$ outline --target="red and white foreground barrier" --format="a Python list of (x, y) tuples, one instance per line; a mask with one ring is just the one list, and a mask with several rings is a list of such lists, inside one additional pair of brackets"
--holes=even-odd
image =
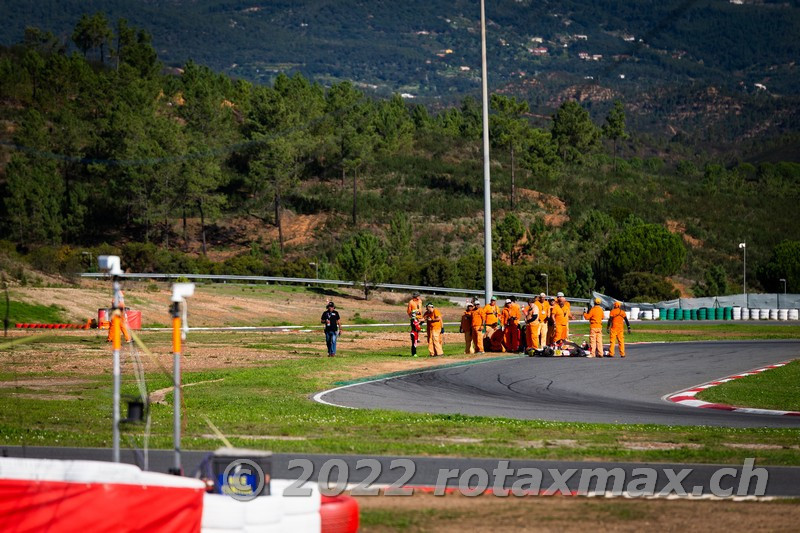
[(322, 497), (316, 483), (302, 485), (303, 489), (310, 489), (309, 496), (284, 496), (284, 491), (297, 482), (275, 479), (271, 481), (271, 495), (258, 497), (248, 501), (240, 501), (226, 495), (205, 493), (205, 482), (196, 479), (142, 471), (134, 465), (94, 461), (70, 461), (35, 459), (0, 458), (0, 531), (17, 533), (46, 531), (53, 533), (84, 531), (117, 533), (130, 531), (227, 533), (240, 532), (349, 533), (357, 531), (359, 522), (357, 501), (347, 496)]
[(205, 484), (200, 480), (142, 471), (134, 465), (91, 461), (66, 461), (34, 459), (0, 458), (0, 531), (24, 532), (47, 531), (52, 533), (84, 531), (101, 532), (150, 531), (200, 531)]
[(721, 410), (754, 414), (759, 414), (793, 416), (800, 416), (800, 412), (740, 407), (723, 404), (712, 403), (696, 399), (696, 394), (713, 387), (728, 382), (764, 372), (768, 370), (785, 366), (789, 361), (771, 365), (713, 381), (668, 395), (664, 397), (666, 400), (686, 406)]

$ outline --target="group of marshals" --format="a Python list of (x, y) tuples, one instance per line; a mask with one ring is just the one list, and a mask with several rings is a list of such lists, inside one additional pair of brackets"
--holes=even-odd
[[(607, 323), (607, 331), (610, 335), (610, 347), (607, 357), (614, 357), (616, 344), (619, 343), (620, 356), (624, 358), (625, 354), (624, 334), (623, 323), (626, 327), (629, 334), (631, 330), (627, 315), (621, 307), (621, 302), (614, 302), (613, 308), (609, 313), (609, 317)], [(595, 298), (593, 307), (587, 311), (585, 310), (583, 315), (589, 322), (590, 332), (589, 353), (588, 357), (604, 357), (602, 334), (602, 325), (604, 318), (604, 311), (602, 307), (600, 298)]]
[[(485, 352), (499, 352), (522, 353), (550, 346), (558, 346), (569, 338), (569, 321), (575, 318), (563, 293), (559, 292), (555, 300), (542, 293), (536, 298), (528, 301), (528, 305), (523, 310), (513, 296), (505, 301), (503, 307), (499, 307), (496, 297), (492, 297), (486, 305), (482, 306), (477, 298), (468, 304), (461, 318), (459, 330), (464, 336), (466, 354), (481, 354)], [(425, 307), (419, 293), (415, 292), (407, 307), (407, 311), (411, 324), (412, 355), (416, 355), (416, 348), (423, 321), (427, 326), (428, 353), (431, 357), (443, 355), (443, 321), (441, 312), (429, 303)], [(630, 325), (625, 312), (616, 301), (607, 321), (607, 330), (611, 336), (610, 352), (606, 356), (613, 357), (618, 343), (621, 357), (625, 357), (624, 325), (630, 333)], [(589, 357), (603, 357), (602, 326), (605, 314), (597, 297), (591, 310), (584, 309), (583, 317), (589, 321), (590, 329)]]
[[(558, 346), (569, 338), (569, 322), (574, 317), (563, 293), (559, 292), (556, 299), (550, 299), (542, 292), (537, 298), (529, 300), (525, 308), (521, 309), (514, 296), (506, 300), (501, 309), (495, 296), (482, 308), (477, 298), (468, 304), (461, 318), (459, 331), (464, 335), (466, 354), (481, 354), (486, 351), (497, 352), (523, 353), (549, 346)], [(422, 322), (426, 324), (429, 357), (443, 356), (443, 315), (432, 303), (424, 305), (419, 293), (415, 291), (407, 306), (411, 329), (410, 335), (412, 356), (417, 356), (417, 348)], [(624, 324), (630, 334), (630, 325), (626, 314), (619, 302), (615, 302), (607, 320), (607, 331), (610, 335), (610, 350), (607, 356), (613, 357), (618, 343), (621, 357), (625, 357)], [(602, 323), (605, 317), (600, 298), (595, 298), (594, 305), (590, 310), (584, 309), (583, 317), (589, 321), (590, 337), (588, 357), (603, 357)], [(321, 318), (325, 333), (328, 356), (336, 356), (337, 337), (341, 334), (341, 318), (333, 303), (329, 302)]]

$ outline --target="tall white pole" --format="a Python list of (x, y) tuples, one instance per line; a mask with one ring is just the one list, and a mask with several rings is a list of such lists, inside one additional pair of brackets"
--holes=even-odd
[(743, 257), (743, 286), (744, 294), (747, 295), (746, 284), (746, 244), (744, 248), (743, 247), (744, 252)]
[(745, 307), (748, 307), (747, 300), (746, 277), (746, 242), (741, 242), (743, 243), (739, 243), (739, 248), (743, 250), (743, 292), (745, 299)]
[(113, 277), (113, 295), (112, 308), (109, 327), (112, 328), (113, 351), (112, 352), (112, 378), (113, 382), (112, 397), (112, 461), (117, 463), (120, 462), (120, 423), (121, 383), (120, 338), (120, 334), (118, 322), (121, 321), (115, 315), (120, 307), (121, 299), (121, 286), (117, 277)]
[(482, 65), (483, 137), (484, 165), (484, 214), (485, 236), (485, 300), (488, 304), (492, 296), (493, 290), (492, 267), (491, 207), (490, 170), (489, 135), (488, 90), (486, 42), (485, 7), (485, 1), (480, 0), (481, 16), (481, 43)]

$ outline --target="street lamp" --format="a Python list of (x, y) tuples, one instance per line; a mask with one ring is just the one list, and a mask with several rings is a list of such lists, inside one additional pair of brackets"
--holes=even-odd
[[(786, 291), (787, 293), (786, 284), (786, 279), (781, 278), (781, 279), (778, 280), (783, 283), (784, 293), (784, 302), (786, 298)], [(780, 309), (781, 307), (779, 295), (778, 293), (778, 308)]]
[(318, 264), (315, 262), (311, 262), (310, 261), (309, 266), (313, 266), (315, 269), (315, 279), (319, 279), (318, 272)]
[(88, 251), (82, 251), (81, 254), (83, 256), (89, 256), (89, 269), (91, 270), (93, 267), (93, 256), (92, 252)]
[(746, 242), (741, 242), (743, 243), (739, 243), (739, 249), (743, 249), (743, 293), (747, 301), (746, 278)]
[(547, 273), (541, 273), (541, 276), (545, 278), (546, 284), (546, 290), (545, 292), (548, 297), (549, 295), (549, 277)]

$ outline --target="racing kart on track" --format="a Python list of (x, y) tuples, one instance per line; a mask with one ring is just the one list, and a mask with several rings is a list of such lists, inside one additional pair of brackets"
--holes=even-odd
[(570, 341), (562, 341), (558, 344), (553, 346), (546, 346), (539, 349), (532, 349), (528, 351), (528, 357), (587, 357), (589, 354), (589, 345), (585, 342), (581, 345), (575, 343)]

